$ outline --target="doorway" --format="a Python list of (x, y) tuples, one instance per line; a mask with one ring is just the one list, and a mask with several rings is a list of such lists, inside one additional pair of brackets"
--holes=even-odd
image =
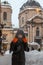
[(41, 44), (41, 39), (35, 39), (35, 43), (36, 42), (39, 44)]

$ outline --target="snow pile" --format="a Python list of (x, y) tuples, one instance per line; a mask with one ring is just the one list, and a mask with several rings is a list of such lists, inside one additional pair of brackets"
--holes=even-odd
[[(8, 49), (5, 53), (5, 55), (8, 54), (10, 54)], [(11, 54), (13, 53), (12, 51)]]
[(40, 45), (38, 43), (34, 42), (28, 44), (32, 45)]
[(26, 65), (43, 65), (43, 51), (39, 52), (35, 50), (33, 51), (31, 51), (27, 53), (26, 51), (25, 53), (26, 61)]
[(28, 44), (32, 46), (33, 45), (34, 46), (38, 46), (40, 49), (40, 45), (38, 43), (34, 42), (30, 43), (28, 41)]
[(9, 54), (9, 50), (5, 52), (5, 54)]
[[(25, 65), (43, 65), (43, 51), (39, 52), (36, 50), (32, 51), (26, 52), (25, 53), (26, 62)], [(4, 56), (0, 56), (0, 65), (11, 65), (11, 60), (12, 54), (13, 53), (9, 54), (9, 51), (7, 51)]]

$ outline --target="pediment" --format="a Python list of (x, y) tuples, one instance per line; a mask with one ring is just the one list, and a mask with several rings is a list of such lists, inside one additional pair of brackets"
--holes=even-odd
[(39, 17), (37, 17), (33, 19), (33, 22), (38, 23), (42, 23), (43, 21), (43, 19)]
[(34, 16), (29, 19), (28, 19), (26, 23), (29, 24), (33, 23), (31, 22), (36, 23), (42, 23), (43, 21), (43, 17), (39, 15), (36, 15)]
[(37, 16), (33, 18), (32, 21), (36, 23), (42, 23), (43, 22), (43, 18), (41, 16)]

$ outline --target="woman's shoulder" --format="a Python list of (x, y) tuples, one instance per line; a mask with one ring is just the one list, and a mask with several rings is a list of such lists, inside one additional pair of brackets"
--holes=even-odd
[(27, 43), (27, 39), (25, 38), (22, 39), (24, 43)]
[[(14, 43), (18, 43), (20, 40), (19, 39), (15, 37), (12, 41)], [(27, 43), (27, 40), (28, 39), (24, 38), (21, 40), (25, 43)]]
[(17, 43), (18, 42), (18, 38), (14, 38), (12, 41), (12, 42)]

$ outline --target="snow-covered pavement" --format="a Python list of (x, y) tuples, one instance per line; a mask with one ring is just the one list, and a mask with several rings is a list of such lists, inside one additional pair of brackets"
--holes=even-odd
[(11, 54), (7, 54), (9, 55), (0, 56), (0, 65), (11, 65)]
[[(34, 51), (26, 52), (25, 51), (26, 63), (24, 64), (29, 65), (43, 65), (43, 51), (39, 52), (35, 50)], [(8, 54), (8, 51), (4, 56), (0, 56), (0, 65), (11, 65), (11, 58), (12, 54)]]
[(25, 52), (26, 58), (26, 65), (43, 65), (43, 51), (39, 52), (35, 50), (33, 51), (31, 51), (27, 53), (28, 52)]

